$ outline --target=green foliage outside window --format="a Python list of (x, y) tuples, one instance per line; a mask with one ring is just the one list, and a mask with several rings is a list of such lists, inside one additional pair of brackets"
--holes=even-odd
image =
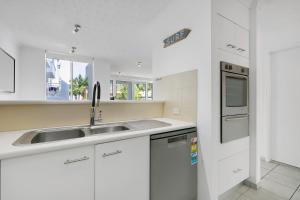
[(129, 87), (128, 84), (117, 84), (117, 88), (116, 99), (121, 100), (128, 100), (128, 91)]
[(88, 78), (83, 78), (80, 74), (79, 76), (75, 78), (71, 81), (72, 87), (72, 95), (77, 99), (81, 98), (83, 99), (87, 99), (88, 97)]
[(144, 83), (138, 83), (134, 84), (134, 99), (137, 100), (145, 99), (146, 89), (146, 84)]

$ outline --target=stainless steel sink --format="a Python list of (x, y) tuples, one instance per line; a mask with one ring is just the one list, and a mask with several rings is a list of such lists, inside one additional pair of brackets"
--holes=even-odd
[(54, 141), (70, 139), (76, 138), (80, 138), (85, 136), (85, 133), (80, 129), (73, 129), (69, 130), (56, 130), (48, 132), (41, 132), (34, 136), (31, 141), (32, 144), (37, 143), (49, 142)]
[(41, 143), (60, 141), (64, 140), (80, 138), (88, 136), (96, 135), (101, 134), (109, 134), (130, 131), (144, 130), (169, 126), (170, 124), (156, 120), (141, 120), (137, 121), (133, 121), (117, 123), (100, 124), (92, 127), (88, 126), (84, 126), (72, 128), (73, 127), (66, 128), (44, 129), (33, 131), (28, 132), (24, 134), (12, 144), (18, 146), (21, 145), (29, 145)]
[(63, 129), (46, 129), (28, 132), (23, 135), (15, 142), (12, 144), (17, 145), (32, 144), (50, 142), (64, 140), (70, 139), (81, 138), (85, 136), (85, 132), (81, 129), (77, 128), (76, 129), (72, 128), (65, 129), (61, 128)]
[(94, 127), (89, 129), (89, 132), (91, 135), (105, 133), (112, 133), (117, 132), (126, 131), (130, 130), (130, 128), (126, 126), (118, 125), (116, 126), (106, 126)]

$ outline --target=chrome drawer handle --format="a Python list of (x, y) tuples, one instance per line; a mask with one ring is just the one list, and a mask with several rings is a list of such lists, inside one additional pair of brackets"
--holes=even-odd
[(241, 169), (240, 169), (233, 170), (233, 174), (234, 172), (235, 174), (241, 172), (243, 170)]
[(231, 44), (227, 44), (227, 48), (228, 47), (233, 49), (237, 47), (236, 46)]
[(71, 160), (67, 160), (63, 163), (67, 165), (68, 164), (79, 162), (87, 160), (89, 160), (89, 157), (85, 156), (84, 157), (77, 159)]
[(117, 151), (109, 153), (105, 153), (101, 156), (104, 158), (109, 156), (118, 155), (116, 154), (120, 154), (123, 152), (121, 150), (117, 150)]

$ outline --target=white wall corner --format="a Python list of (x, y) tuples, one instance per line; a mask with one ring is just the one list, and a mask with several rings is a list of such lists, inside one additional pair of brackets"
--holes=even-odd
[(31, 100), (46, 100), (46, 79), (45, 56), (45, 50), (29, 46), (22, 45), (20, 46), (19, 69), (19, 76), (20, 90), (19, 94), (20, 94), (19, 98), (26, 100), (26, 99)]
[(260, 182), (260, 158), (259, 141), (260, 137), (258, 136), (257, 121), (257, 91), (258, 87), (257, 82), (257, 72), (258, 74), (257, 67), (257, 27), (257, 1), (254, 1), (250, 9), (250, 63), (249, 86), (250, 90), (249, 91), (250, 101), (249, 99), (250, 105), (249, 104), (250, 112), (250, 167), (250, 177), (248, 181), (255, 185)]
[(94, 69), (93, 78), (93, 82), (99, 81), (101, 85), (101, 100), (109, 100), (110, 98), (110, 86), (111, 68), (111, 64), (106, 61), (99, 58), (95, 58), (94, 63)]

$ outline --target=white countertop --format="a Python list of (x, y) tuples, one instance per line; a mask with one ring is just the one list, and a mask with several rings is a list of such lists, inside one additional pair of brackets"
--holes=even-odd
[(195, 127), (195, 124), (171, 119), (163, 118), (157, 118), (157, 120), (171, 124), (170, 126), (160, 128), (156, 128), (147, 130), (135, 131), (106, 134), (93, 135), (81, 138), (71, 139), (46, 143), (17, 146), (12, 145), (19, 137), (30, 130), (19, 131), (9, 132), (0, 132), (0, 160), (16, 157), (46, 152), (64, 149), (90, 145), (103, 143), (132, 138), (150, 135), (165, 132), (181, 129), (190, 128)]

